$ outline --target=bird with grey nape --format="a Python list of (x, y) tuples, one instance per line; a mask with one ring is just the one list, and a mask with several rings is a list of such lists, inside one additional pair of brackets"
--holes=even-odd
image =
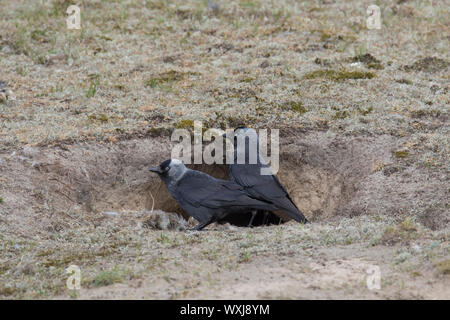
[[(233, 139), (234, 147), (234, 162), (229, 166), (230, 179), (243, 187), (248, 194), (253, 198), (273, 204), (277, 209), (286, 213), (295, 220), (302, 223), (310, 223), (297, 207), (290, 197), (288, 193), (276, 176), (272, 174), (268, 175), (261, 175), (261, 168), (270, 168), (260, 154), (258, 135), (254, 129), (244, 127), (240, 127), (236, 129), (231, 137), (224, 134), (225, 138)], [(252, 151), (256, 152), (255, 163), (251, 163), (250, 150), (250, 143), (254, 143), (256, 147)], [(250, 227), (256, 214), (256, 211), (253, 211), (249, 225)], [(238, 155), (242, 156), (242, 164), (238, 164)], [(246, 142), (242, 151), (242, 143), (239, 143), (239, 139)]]
[(275, 207), (263, 200), (254, 199), (245, 192), (243, 187), (231, 181), (217, 179), (205, 173), (189, 169), (179, 159), (170, 159), (163, 162), (157, 167), (150, 168), (150, 171), (157, 173), (166, 186), (169, 192), (172, 196), (188, 214), (196, 219), (200, 223), (192, 230), (200, 230), (212, 223), (220, 220), (224, 218), (229, 214), (246, 212), (254, 210), (274, 210)]

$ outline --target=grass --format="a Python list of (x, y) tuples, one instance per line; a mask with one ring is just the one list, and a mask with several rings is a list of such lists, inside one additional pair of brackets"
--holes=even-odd
[(318, 70), (310, 72), (304, 75), (303, 79), (309, 80), (314, 79), (326, 79), (334, 81), (356, 80), (359, 79), (371, 79), (375, 77), (375, 74), (371, 72), (357, 71), (338, 70), (338, 71), (330, 69), (325, 69), (323, 70)]
[[(75, 141), (87, 138), (99, 139), (117, 129), (117, 134), (138, 134), (143, 126), (172, 128), (181, 119), (197, 119), (226, 126), (247, 120), (256, 126), (295, 126), (322, 130), (325, 122), (328, 130), (351, 133), (392, 134), (414, 130), (426, 131), (426, 127), (414, 128), (407, 118), (406, 107), (418, 108), (420, 97), (428, 96), (429, 86), (416, 73), (423, 69), (416, 67), (408, 69), (408, 79), (414, 77), (415, 83), (408, 82), (401, 66), (415, 65), (433, 69), (436, 84), (441, 89), (431, 101), (433, 106), (445, 104), (445, 79), (446, 53), (441, 50), (444, 24), (434, 25), (432, 35), (422, 36), (429, 20), (414, 21), (410, 16), (389, 17), (397, 23), (386, 21), (400, 48), (385, 54), (392, 45), (385, 39), (379, 39), (376, 46), (367, 46), (364, 26), (331, 14), (332, 8), (317, 8), (312, 1), (305, 1), (301, 8), (291, 3), (278, 3), (247, 5), (222, 4), (217, 12), (209, 13), (206, 3), (186, 2), (183, 7), (170, 8), (159, 2), (136, 4), (118, 1), (111, 4), (83, 2), (81, 31), (64, 29), (66, 15), (64, 8), (69, 2), (59, 1), (47, 6), (39, 2), (25, 3), (8, 1), (0, 16), (3, 33), (0, 46), (7, 49), (0, 63), (0, 68), (9, 72), (3, 77), (10, 80), (18, 100), (0, 111), (8, 120), (1, 130), (3, 145), (18, 146), (69, 139)], [(362, 101), (374, 107), (361, 124), (355, 116), (352, 126), (346, 125), (350, 117), (330, 111), (329, 106), (336, 105), (341, 110), (351, 105), (347, 112), (353, 116)], [(279, 118), (276, 112), (254, 112), (262, 105), (269, 111), (271, 106), (292, 100), (292, 92), (302, 91), (302, 101), (292, 105), (292, 112)], [(27, 110), (19, 107), (28, 104), (28, 93), (40, 100), (34, 107), (40, 117), (26, 117)], [(86, 124), (84, 115), (111, 114), (113, 106), (116, 121), (93, 121)], [(136, 108), (150, 102), (161, 117), (148, 120), (151, 116), (136, 112)], [(419, 91), (410, 101), (404, 100), (411, 95), (407, 86), (398, 86), (395, 78)], [(414, 42), (415, 49), (407, 52), (400, 49), (412, 39), (423, 39), (421, 43)], [(446, 11), (445, 5), (438, 4), (433, 13), (438, 21)], [(186, 30), (185, 24), (193, 18), (199, 25), (198, 31)], [(315, 16), (307, 25), (298, 18), (309, 12)], [(347, 16), (360, 16), (359, 7), (350, 6)], [(368, 69), (349, 69), (349, 64), (359, 62)], [(313, 79), (324, 79), (332, 82), (318, 86)], [(223, 119), (240, 119), (236, 121), (215, 120), (218, 112), (223, 114)], [(270, 68), (259, 67), (270, 57)], [(147, 51), (148, 41), (159, 45)], [(58, 123), (49, 134), (48, 123)], [(433, 130), (433, 135), (446, 135), (440, 130)], [(288, 48), (283, 47), (286, 42), (297, 45)], [(400, 124), (393, 120), (394, 116), (401, 117)], [(430, 121), (431, 115), (426, 115), (422, 121)], [(315, 70), (316, 63), (325, 69)], [(45, 84), (36, 79), (47, 78)], [(293, 32), (301, 27), (304, 33)], [(259, 48), (249, 43), (260, 43)], [(328, 23), (317, 25), (323, 19)], [(386, 90), (372, 90), (378, 87)]]
[(442, 59), (435, 57), (428, 57), (418, 60), (412, 64), (403, 66), (403, 69), (408, 72), (413, 71), (414, 71), (433, 73), (437, 72), (448, 69), (449, 62), (443, 59)]
[(115, 283), (118, 283), (123, 281), (122, 271), (121, 273), (117, 268), (113, 268), (112, 270), (108, 271), (100, 271), (92, 280), (90, 284), (95, 287), (99, 287), (111, 285)]
[(435, 267), (438, 274), (445, 275), (450, 275), (450, 259), (446, 259), (435, 263)]
[(287, 102), (282, 105), (282, 109), (287, 110), (291, 110), (300, 114), (303, 114), (307, 112), (307, 110), (303, 105), (303, 103), (298, 101), (299, 102), (294, 101), (290, 101), (288, 102)]
[[(2, 237), (3, 251), (19, 250), (23, 260), (36, 266), (34, 273), (24, 272), (15, 264), (5, 268), (0, 274), (0, 297), (44, 298), (62, 295), (76, 298), (73, 293), (65, 288), (64, 268), (74, 263), (81, 267), (82, 287), (86, 290), (108, 286), (117, 283), (127, 283), (131, 279), (150, 279), (157, 282), (161, 279), (168, 279), (170, 287), (176, 290), (185, 290), (185, 283), (197, 283), (197, 279), (204, 279), (205, 274), (211, 275), (211, 281), (218, 281), (225, 268), (231, 272), (238, 272), (240, 264), (245, 264), (246, 268), (254, 264), (259, 265), (262, 259), (272, 256), (277, 259), (302, 256), (309, 257), (315, 261), (317, 257), (308, 252), (309, 248), (319, 248), (335, 252), (342, 246), (361, 249), (358, 254), (380, 251), (381, 247), (370, 248), (369, 243), (379, 235), (380, 230), (391, 227), (397, 232), (404, 232), (403, 239), (414, 239), (406, 233), (418, 233), (419, 227), (411, 217), (396, 223), (385, 218), (361, 217), (352, 219), (342, 219), (336, 223), (316, 223), (299, 227), (296, 223), (263, 228), (228, 230), (203, 232), (190, 235), (174, 231), (156, 232), (147, 228), (137, 229), (126, 220), (118, 225), (110, 219), (94, 228), (93, 226), (79, 229), (73, 228), (61, 232), (57, 239), (44, 241), (34, 244)], [(426, 236), (421, 239), (424, 252), (441, 262), (434, 265), (439, 274), (446, 274), (446, 266), (448, 262), (439, 258), (443, 252), (441, 246), (429, 246), (441, 237), (428, 232)], [(415, 256), (396, 254), (393, 248), (389, 253), (384, 253), (381, 259), (386, 259), (388, 254), (397, 264), (415, 262)], [(130, 213), (122, 218), (136, 220), (136, 213)], [(424, 273), (429, 262), (424, 261), (425, 268), (415, 268), (419, 272)], [(40, 249), (32, 250), (37, 245)], [(119, 250), (108, 250), (115, 247)], [(375, 246), (386, 244), (381, 242)], [(180, 282), (181, 274), (184, 281)]]
[(342, 111), (335, 111), (337, 112), (333, 115), (333, 119), (344, 119), (348, 117), (349, 115), (348, 111), (344, 110)]
[[(27, 145), (75, 145), (77, 141), (110, 141), (113, 146), (116, 137), (167, 136), (172, 128), (193, 128), (193, 118), (222, 128), (245, 124), (263, 128), (300, 128), (308, 133), (324, 129), (329, 136), (345, 136), (350, 140), (361, 135), (403, 140), (419, 139), (414, 149), (400, 149), (392, 153), (393, 158), (425, 163), (433, 175), (444, 173), (436, 170), (448, 167), (448, 129), (445, 121), (448, 117), (448, 39), (442, 36), (447, 33), (448, 7), (444, 2), (435, 2), (429, 17), (422, 17), (427, 1), (390, 2), (384, 11), (383, 25), (389, 36), (378, 37), (375, 43), (370, 43), (364, 23), (360, 4), (357, 0), (318, 7), (316, 1), (242, 1), (220, 2), (220, 10), (208, 12), (207, 1), (185, 1), (182, 6), (168, 7), (164, 1), (82, 1), (82, 31), (65, 29), (66, 8), (74, 1), (3, 1), (0, 13), (0, 67), (2, 78), (14, 92), (16, 100), (0, 103), (0, 138), (1, 159), (8, 163), (9, 155)], [(255, 239), (247, 239), (242, 231), (205, 233), (185, 238), (169, 232), (163, 234), (134, 226), (134, 219), (123, 224), (99, 220), (74, 203), (76, 214), (55, 211), (50, 202), (40, 203), (42, 195), (37, 194), (36, 206), (42, 219), (63, 222), (61, 228), (40, 231), (45, 235), (32, 245), (24, 241), (42, 234), (22, 235), (11, 216), (3, 212), (11, 203), (10, 190), (6, 189), (1, 173), (0, 182), (0, 228), (0, 296), (14, 298), (49, 298), (65, 293), (64, 268), (71, 263), (79, 263), (88, 286), (127, 280), (129, 266), (132, 274), (157, 281), (161, 274), (169, 274), (168, 279), (191, 273), (192, 268), (201, 275), (206, 271), (218, 277), (221, 268), (237, 269), (237, 260), (249, 266), (266, 257), (290, 257), (319, 260), (309, 251), (361, 247), (359, 253), (375, 253), (387, 244), (392, 244), (390, 254), (398, 246), (419, 239), (424, 245), (424, 256), (432, 257), (439, 274), (447, 274), (447, 264), (442, 247), (425, 248), (430, 242), (440, 238), (432, 231), (423, 232), (414, 220), (394, 223), (385, 216), (379, 221), (358, 217), (300, 227), (254, 228)], [(36, 266), (35, 274), (24, 273), (19, 265), (26, 262)], [(419, 260), (423, 277), (427, 276), (431, 261)], [(380, 164), (373, 174), (386, 180), (385, 169)], [(305, 153), (305, 161), (314, 161), (312, 150)], [(413, 203), (434, 201), (419, 197)], [(356, 19), (344, 19), (336, 10)], [(201, 276), (193, 276), (192, 282), (201, 281)], [(404, 171), (400, 160), (398, 176)], [(182, 262), (180, 267), (174, 267), (173, 261)], [(171, 286), (176, 289), (177, 281), (171, 281)], [(157, 297), (165, 297), (162, 290)]]
[(189, 119), (183, 119), (185, 120), (181, 120), (177, 123), (176, 123), (174, 127), (177, 129), (192, 129), (193, 131), (194, 125), (194, 121)]
[(196, 73), (188, 72), (181, 72), (175, 70), (171, 70), (155, 75), (145, 81), (144, 85), (151, 88), (155, 88), (159, 87), (160, 88), (171, 89), (174, 84), (179, 81), (183, 80), (192, 75), (196, 75)]
[(413, 240), (418, 238), (419, 234), (418, 233), (418, 229), (416, 223), (415, 224), (410, 216), (403, 221), (395, 225), (389, 226), (385, 228), (381, 238), (380, 243), (387, 245), (393, 245), (397, 243), (408, 243)]
[(93, 97), (96, 93), (97, 92), (98, 80), (94, 80), (96, 81), (91, 82), (89, 88), (86, 93), (86, 97), (89, 98)]
[(384, 69), (384, 66), (380, 63), (369, 63), (368, 65), (367, 63), (367, 67), (370, 69), (373, 69), (380, 70)]
[(397, 83), (411, 85), (413, 84), (413, 82), (407, 79), (403, 78), (401, 79), (395, 80)]
[(88, 119), (95, 120), (97, 120), (101, 122), (108, 122), (109, 118), (106, 114), (101, 113), (99, 114), (93, 114), (88, 116)]
[(398, 150), (394, 152), (394, 156), (397, 158), (402, 159), (406, 159), (408, 157), (409, 153), (407, 150)]

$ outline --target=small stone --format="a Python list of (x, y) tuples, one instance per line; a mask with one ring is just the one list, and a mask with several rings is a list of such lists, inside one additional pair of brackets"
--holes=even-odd
[(120, 214), (118, 212), (110, 211), (108, 212), (104, 212), (103, 215), (107, 216), (105, 217), (110, 217), (114, 218), (116, 217), (120, 217)]
[(13, 94), (12, 90), (7, 87), (7, 86), (4, 82), (0, 81), (0, 102), (5, 102), (10, 99), (13, 100), (15, 100), (13, 96)]
[(260, 64), (260, 68), (266, 68), (270, 66), (270, 63), (266, 60), (264, 61)]
[(39, 150), (37, 148), (29, 146), (25, 146), (22, 151), (22, 155), (29, 158), (33, 158), (38, 152)]
[(209, 0), (208, 3), (208, 8), (213, 11), (217, 11), (220, 7), (220, 5), (217, 1), (217, 3), (211, 0)]
[(430, 91), (434, 94), (440, 89), (438, 85), (435, 84), (430, 87)]
[(153, 212), (149, 212), (149, 216), (143, 223), (144, 227), (162, 230), (175, 230), (179, 231), (186, 230), (187, 226), (186, 225), (186, 221), (182, 217), (175, 213), (160, 211), (162, 210), (154, 210)]

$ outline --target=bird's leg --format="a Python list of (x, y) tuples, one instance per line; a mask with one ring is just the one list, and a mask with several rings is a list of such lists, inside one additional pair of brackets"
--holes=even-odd
[(212, 220), (207, 221), (202, 223), (200, 223), (193, 228), (187, 230), (190, 231), (200, 231), (205, 227), (214, 221)]
[(200, 231), (209, 223), (199, 223), (199, 224), (192, 228), (188, 229), (188, 231)]
[(264, 212), (263, 225), (266, 225), (267, 224), (270, 211), (264, 210)]
[(250, 221), (248, 225), (248, 227), (252, 227), (252, 224), (255, 217), (257, 213), (257, 210), (252, 210), (251, 213), (252, 215)]

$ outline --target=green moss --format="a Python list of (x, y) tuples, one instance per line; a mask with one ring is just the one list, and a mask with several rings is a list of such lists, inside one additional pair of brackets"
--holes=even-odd
[(363, 115), (367, 115), (373, 111), (373, 107), (369, 107), (369, 108), (365, 110), (358, 107), (358, 111)]
[(395, 80), (397, 83), (411, 85), (412, 83), (413, 82), (407, 79), (401, 78), (403, 79), (399, 79)]
[(249, 251), (245, 250), (241, 251), (238, 259), (238, 263), (246, 263), (250, 261), (251, 257), (251, 253)]
[(122, 282), (122, 275), (121, 273), (118, 269), (114, 268), (112, 270), (108, 271), (103, 271), (99, 272), (91, 282), (90, 284), (95, 287), (107, 286), (115, 283)]
[(225, 128), (228, 127), (232, 128), (241, 127), (250, 127), (252, 123), (252, 122), (248, 115), (244, 117), (240, 116), (236, 116), (236, 117), (229, 115), (231, 116), (225, 116), (225, 124), (226, 122)]
[(370, 69), (373, 69), (380, 70), (384, 69), (384, 66), (380, 63), (369, 63), (368, 65), (367, 63), (367, 67)]
[(413, 240), (418, 238), (417, 226), (409, 216), (403, 221), (394, 226), (390, 226), (386, 227), (380, 240), (382, 244), (389, 245), (393, 245), (400, 242), (403, 243), (407, 243)]
[(87, 92), (86, 93), (86, 97), (89, 98), (93, 97), (96, 93), (99, 82), (98, 77), (98, 75), (93, 75), (92, 78), (90, 85)]
[(240, 82), (249, 83), (255, 80), (255, 78), (251, 77), (246, 77), (242, 79), (241, 78)]
[(38, 41), (42, 43), (43, 42), (48, 42), (49, 40), (47, 36), (46, 30), (42, 30), (36, 29), (31, 32), (30, 36), (32, 40)]
[(341, 111), (337, 111), (332, 117), (334, 119), (344, 119), (348, 117), (349, 115), (349, 113), (345, 110)]
[(367, 65), (374, 64), (381, 64), (381, 61), (377, 59), (369, 53), (365, 53), (367, 54), (359, 54), (349, 59), (348, 58), (349, 62), (361, 62)]
[(407, 217), (399, 226), (401, 230), (406, 231), (417, 231), (417, 230), (416, 226), (411, 218), (412, 217)]
[(167, 128), (161, 127), (150, 127), (147, 132), (153, 137), (161, 136), (165, 135), (169, 133), (169, 130)]
[(181, 120), (173, 126), (177, 129), (193, 129), (194, 125), (194, 121), (189, 119), (183, 119), (185, 120)]
[(144, 84), (145, 86), (149, 87), (154, 88), (158, 85), (159, 81), (158, 80), (154, 78), (149, 78), (151, 79), (146, 80)]
[(282, 108), (286, 110), (290, 110), (303, 114), (307, 112), (307, 109), (304, 107), (302, 102), (298, 101), (291, 101), (284, 103), (282, 106)]
[(191, 72), (181, 72), (174, 70), (169, 70), (171, 71), (164, 72), (157, 75), (153, 76), (145, 81), (143, 85), (153, 88), (160, 86), (173, 84), (175, 82), (183, 80), (185, 78), (190, 75), (197, 75), (197, 73)]
[(341, 70), (337, 71), (329, 69), (323, 69), (321, 70), (317, 70), (306, 74), (303, 78), (306, 79), (313, 79), (322, 78), (331, 80), (336, 81), (342, 81), (350, 79), (371, 79), (375, 77), (375, 74), (371, 72)]
[(395, 157), (402, 159), (404, 159), (408, 157), (409, 153), (407, 150), (398, 150), (394, 152)]
[(0, 198), (0, 203), (1, 205), (4, 201), (4, 200), (1, 196)]
[(65, 15), (67, 8), (74, 2), (70, 0), (58, 0), (60, 1), (55, 1), (52, 3), (52, 7), (50, 13), (51, 16), (56, 17), (60, 17)]
[(88, 116), (88, 119), (93, 120), (97, 120), (103, 122), (107, 122), (109, 120), (108, 116), (102, 113), (98, 114), (93, 114)]
[(324, 31), (322, 31), (320, 35), (320, 40), (323, 41), (330, 40), (328, 39), (332, 38), (333, 35), (331, 33)]
[(82, 264), (91, 262), (94, 258), (99, 257), (105, 257), (111, 255), (114, 251), (110, 248), (102, 248), (101, 250), (95, 251), (72, 252), (68, 252), (63, 255), (59, 257), (54, 257), (56, 258), (50, 257), (48, 258), (41, 264), (45, 267), (52, 267), (50, 266), (59, 267), (63, 267), (67, 266), (71, 264), (77, 264), (81, 265)]
[(50, 255), (54, 253), (54, 251), (52, 250), (41, 250), (43, 251), (39, 251), (36, 255), (38, 257), (50, 256)]

